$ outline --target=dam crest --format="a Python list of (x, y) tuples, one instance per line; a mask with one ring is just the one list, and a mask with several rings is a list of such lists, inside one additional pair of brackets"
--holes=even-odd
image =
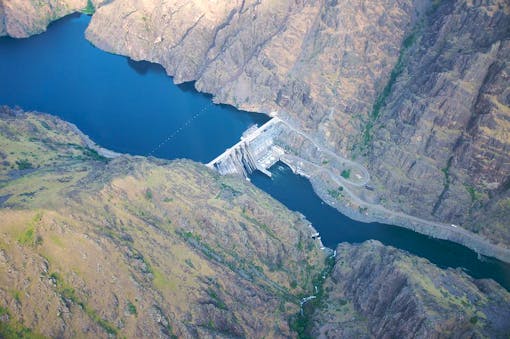
[(241, 175), (247, 178), (253, 171), (258, 170), (271, 177), (271, 173), (267, 169), (274, 165), (278, 161), (285, 152), (282, 147), (275, 144), (274, 139), (281, 133), (283, 126), (281, 119), (277, 117), (274, 117), (259, 127), (254, 125), (244, 132), (240, 141), (231, 147), (207, 164), (208, 167), (217, 170), (220, 174), (225, 175), (230, 174)]

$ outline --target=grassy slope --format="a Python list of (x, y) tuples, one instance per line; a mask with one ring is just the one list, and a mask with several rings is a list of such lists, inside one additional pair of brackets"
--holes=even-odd
[(81, 137), (68, 125), (51, 116), (21, 113), (10, 115), (0, 112), (0, 297), (0, 305), (10, 314), (0, 319), (3, 323), (26, 327), (48, 336), (105, 336), (109, 333), (121, 336), (191, 335), (222, 334), (256, 336), (290, 335), (287, 318), (298, 311), (298, 297), (312, 291), (311, 280), (323, 267), (324, 256), (309, 236), (306, 222), (260, 191), (239, 179), (219, 176), (201, 165), (186, 161), (167, 162), (124, 156), (108, 162), (86, 147)]

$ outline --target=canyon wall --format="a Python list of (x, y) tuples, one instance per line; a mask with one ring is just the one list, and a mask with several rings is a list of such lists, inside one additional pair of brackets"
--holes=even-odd
[(509, 184), (509, 85), (508, 75), (510, 10), (507, 2), (501, 0), (473, 1), (410, 1), (346, 2), (337, 1), (221, 2), (211, 7), (199, 1), (179, 2), (117, 0), (99, 8), (87, 31), (87, 38), (104, 50), (162, 64), (177, 83), (196, 79), (196, 89), (214, 94), (214, 100), (248, 110), (267, 112), (275, 110), (339, 154), (356, 160), (369, 167), (377, 203), (396, 211), (401, 211), (424, 219), (460, 225), (503, 247), (510, 245), (508, 221), (510, 211)]
[(356, 337), (385, 338), (400, 337), (398, 338), (483, 337), (497, 338), (506, 336), (510, 331), (510, 294), (490, 280), (475, 280), (460, 270), (440, 269), (426, 260), (374, 241), (368, 241), (360, 245), (341, 244), (337, 249), (337, 255), (331, 277), (323, 286), (325, 296), (313, 313), (310, 328), (313, 337), (322, 338), (351, 338)]

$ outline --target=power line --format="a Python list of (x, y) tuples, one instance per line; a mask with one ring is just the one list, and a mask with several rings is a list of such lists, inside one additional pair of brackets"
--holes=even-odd
[(187, 127), (198, 117), (209, 109), (213, 104), (211, 101), (210, 103), (202, 107), (202, 109), (200, 110), (190, 118), (177, 129), (173, 132), (167, 137), (162, 140), (157, 146), (153, 148), (151, 152), (148, 153), (148, 156), (152, 156), (154, 152), (158, 150), (163, 146), (169, 142)]

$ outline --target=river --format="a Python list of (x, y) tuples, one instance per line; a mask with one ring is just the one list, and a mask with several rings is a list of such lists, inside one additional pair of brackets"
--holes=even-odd
[[(17, 105), (24, 109), (51, 113), (75, 124), (98, 144), (114, 151), (139, 155), (151, 155), (168, 159), (187, 158), (206, 163), (238, 141), (243, 131), (253, 124), (261, 124), (268, 120), (265, 115), (240, 111), (230, 106), (212, 104), (210, 96), (197, 92), (191, 83), (175, 86), (161, 66), (145, 62), (135, 62), (125, 57), (109, 54), (94, 48), (83, 36), (91, 17), (83, 15), (71, 15), (50, 25), (47, 32), (27, 39), (0, 38), (0, 104)], [(354, 221), (322, 202), (306, 179), (293, 174), (289, 168), (280, 163), (270, 169), (273, 174), (271, 179), (257, 172), (252, 175), (252, 182), (293, 210), (302, 212), (321, 234), (323, 243), (331, 248), (344, 241), (358, 243), (371, 238), (426, 258), (441, 267), (460, 268), (475, 278), (492, 278), (510, 291), (510, 265), (492, 258), (480, 257), (473, 251), (452, 242), (434, 239), (399, 227), (377, 223), (365, 223)]]
[(268, 119), (265, 115), (240, 111), (230, 106), (213, 104), (209, 95), (198, 93), (190, 82), (176, 87), (160, 65), (143, 62), (134, 62), (128, 58), (103, 52), (92, 45), (84, 37), (84, 32), (90, 20), (88, 16), (75, 14), (53, 22), (45, 33), (21, 40), (6, 38), (0, 38), (0, 104), (19, 105), (24, 109), (51, 113), (75, 124), (94, 141), (103, 147), (119, 152), (137, 155), (152, 155), (168, 159), (187, 158), (206, 163), (239, 140), (239, 136), (251, 125), (264, 123)]

